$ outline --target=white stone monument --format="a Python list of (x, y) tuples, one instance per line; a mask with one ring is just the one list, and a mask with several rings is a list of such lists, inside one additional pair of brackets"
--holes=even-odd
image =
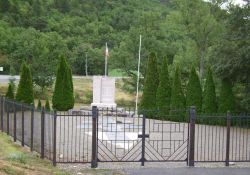
[(115, 78), (103, 76), (93, 76), (93, 103), (91, 103), (91, 106), (104, 107), (109, 107), (109, 108), (117, 106), (115, 102)]

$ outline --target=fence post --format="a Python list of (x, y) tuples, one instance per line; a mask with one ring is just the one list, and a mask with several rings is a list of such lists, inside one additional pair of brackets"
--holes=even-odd
[(228, 166), (229, 166), (229, 158), (230, 144), (230, 134), (231, 120), (231, 115), (229, 111), (227, 113), (227, 129), (226, 144), (226, 156), (225, 165)]
[(194, 166), (194, 154), (195, 138), (195, 125), (196, 113), (196, 109), (193, 105), (190, 110), (190, 114), (189, 118), (190, 116), (189, 128), (190, 132), (189, 133), (189, 139), (188, 156), (188, 166)]
[(4, 118), (3, 114), (4, 108), (3, 110), (4, 106), (4, 99), (2, 95), (1, 97), (1, 108), (0, 106), (1, 110), (1, 129), (2, 133), (4, 129), (3, 128), (3, 116)]
[(146, 118), (145, 114), (143, 114), (142, 129), (142, 153), (141, 162), (141, 166), (144, 166), (145, 162), (145, 132)]
[(13, 102), (14, 106), (13, 104), (14, 116), (14, 142), (16, 142), (16, 102), (15, 101)]
[(22, 117), (22, 146), (24, 146), (24, 115), (23, 104), (21, 105)]
[(33, 134), (34, 130), (34, 107), (32, 107), (31, 112), (31, 129), (30, 127), (31, 131), (31, 135), (30, 138), (31, 136), (30, 143), (30, 149), (32, 153), (33, 150), (33, 139), (34, 137), (33, 136), (34, 132)]
[(57, 123), (57, 111), (54, 111), (54, 117), (53, 118), (54, 120), (53, 125), (54, 123), (53, 128), (53, 166), (56, 166), (56, 141), (57, 133), (56, 135)]
[(44, 143), (45, 137), (44, 139), (45, 133), (44, 135), (45, 130), (44, 132), (45, 127), (44, 126), (45, 122), (45, 118), (44, 114), (45, 116), (44, 109), (45, 108), (42, 108), (41, 115), (41, 156), (42, 160), (44, 157)]
[(92, 153), (91, 164), (91, 168), (96, 168), (97, 166), (97, 139), (98, 139), (97, 136), (97, 127), (98, 111), (97, 106), (93, 106), (92, 109)]

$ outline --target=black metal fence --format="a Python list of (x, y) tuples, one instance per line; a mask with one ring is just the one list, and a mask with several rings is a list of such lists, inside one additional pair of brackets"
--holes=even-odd
[(31, 151), (35, 151), (40, 154), (42, 158), (46, 157), (50, 160), (53, 160), (53, 140), (54, 134), (53, 129), (54, 125), (53, 121), (54, 117), (54, 113), (43, 110), (37, 110), (33, 107), (20, 103), (1, 97), (1, 121), (0, 123), (2, 132), (4, 132), (13, 137), (14, 141), (19, 141), (22, 146), (29, 146)]
[[(114, 108), (98, 108), (94, 107), (78, 111), (57, 112), (53, 111), (38, 110), (33, 107), (1, 97), (0, 102), (0, 129), (12, 137), (14, 141), (19, 141), (22, 146), (28, 146), (31, 150), (52, 161), (55, 166), (58, 163), (91, 163), (91, 167), (97, 167), (97, 162), (141, 162), (141, 166), (146, 162), (187, 162), (187, 165), (192, 166), (196, 163), (201, 162), (225, 162), (228, 166), (230, 161), (237, 162), (250, 162), (250, 117), (246, 115), (230, 115), (232, 114), (211, 115), (197, 114), (194, 107), (189, 110), (185, 110), (173, 111), (166, 115), (159, 115), (157, 111), (150, 111), (150, 118), (147, 112), (141, 112), (138, 115), (135, 110)], [(169, 121), (177, 118), (179, 121)], [(186, 122), (179, 122), (180, 119)]]

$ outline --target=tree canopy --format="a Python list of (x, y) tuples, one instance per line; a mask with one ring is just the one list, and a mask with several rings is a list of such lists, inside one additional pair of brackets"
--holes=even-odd
[[(145, 77), (147, 65), (147, 58), (150, 52), (155, 52), (158, 58), (157, 63), (159, 67), (163, 62), (164, 56), (168, 58), (170, 76), (172, 80), (176, 65), (180, 66), (182, 79), (185, 85), (189, 76), (190, 67), (194, 64), (199, 72), (201, 82), (203, 86), (205, 75), (209, 65), (214, 73), (215, 84), (220, 79), (229, 79), (238, 88), (234, 88), (240, 108), (246, 112), (250, 110), (250, 92), (249, 43), (250, 39), (249, 28), (249, 4), (248, 0), (242, 7), (229, 3), (229, 0), (214, 0), (210, 1), (198, 0), (143, 0), (143, 4), (141, 0), (95, 0), (1, 0), (0, 5), (0, 65), (4, 67), (4, 74), (8, 74), (11, 66), (18, 72), (22, 69), (20, 64), (24, 61), (30, 65), (34, 84), (39, 86), (43, 89), (52, 86), (56, 71), (57, 62), (60, 55), (64, 55), (72, 69), (72, 74), (85, 75), (85, 57), (88, 57), (88, 75), (104, 75), (104, 53), (105, 45), (107, 41), (110, 52), (109, 62), (109, 69), (121, 69), (125, 75), (134, 78), (126, 80), (127, 90), (134, 92), (136, 85), (136, 74), (138, 57), (139, 35), (142, 35), (141, 62), (141, 76)], [(140, 89), (144, 83), (142, 78)]]

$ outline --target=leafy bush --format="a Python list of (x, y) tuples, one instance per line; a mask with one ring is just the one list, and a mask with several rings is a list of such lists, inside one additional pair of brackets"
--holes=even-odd
[(86, 90), (85, 95), (83, 99), (83, 103), (86, 104), (91, 104), (93, 99), (93, 95), (92, 91), (87, 91)]
[(24, 164), (26, 164), (28, 159), (27, 155), (23, 153), (13, 153), (8, 156), (8, 160)]

